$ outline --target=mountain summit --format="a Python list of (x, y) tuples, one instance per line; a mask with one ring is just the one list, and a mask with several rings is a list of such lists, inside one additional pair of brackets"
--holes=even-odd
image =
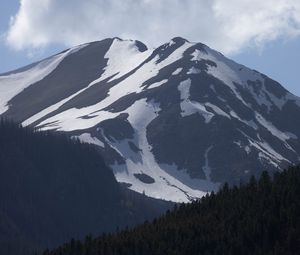
[(155, 49), (149, 49), (141, 42), (116, 38), (84, 44), (70, 49), (24, 68), (0, 76), (0, 115), (42, 130), (64, 132), (83, 141), (97, 146), (113, 170), (118, 181), (125, 184), (131, 189), (152, 197), (175, 201), (187, 201), (203, 195), (208, 191), (217, 190), (220, 184), (225, 182), (236, 183), (253, 175), (259, 175), (263, 169), (280, 170), (289, 165), (300, 161), (300, 99), (290, 93), (277, 82), (258, 72), (236, 63), (216, 51), (201, 43), (192, 43), (182, 38), (177, 37)]

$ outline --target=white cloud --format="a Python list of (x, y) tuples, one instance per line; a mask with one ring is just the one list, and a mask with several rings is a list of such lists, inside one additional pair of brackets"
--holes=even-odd
[(105, 38), (118, 36), (124, 38), (138, 39), (152, 46), (168, 41), (175, 36), (181, 36), (193, 41), (202, 42), (227, 54), (233, 54), (247, 47), (261, 47), (271, 41), (281, 38), (287, 39), (300, 35), (300, 0), (294, 0), (155, 0), (29, 0), (22, 0), (18, 13), (12, 18), (10, 27), (6, 38), (9, 45), (17, 50), (43, 47), (53, 43), (62, 43), (68, 46)]

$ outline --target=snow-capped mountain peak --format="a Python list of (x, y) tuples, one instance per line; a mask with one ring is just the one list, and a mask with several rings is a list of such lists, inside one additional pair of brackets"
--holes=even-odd
[(223, 182), (235, 183), (267, 168), (275, 171), (299, 161), (300, 145), (298, 138), (300, 134), (300, 99), (285, 90), (281, 85), (262, 74), (232, 61), (216, 51), (203, 44), (189, 42), (179, 36), (154, 49), (148, 49), (142, 42), (115, 38), (90, 43), (73, 48), (25, 68), (0, 76), (0, 114), (40, 129), (64, 132), (85, 142), (95, 144), (103, 154), (113, 170), (118, 181), (126, 184), (129, 188), (153, 197), (176, 201), (188, 201), (216, 189)]

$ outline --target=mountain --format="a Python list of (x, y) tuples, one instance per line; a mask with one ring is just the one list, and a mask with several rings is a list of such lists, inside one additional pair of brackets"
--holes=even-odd
[(247, 179), (252, 175), (259, 176), (263, 169), (267, 169), (271, 172), (281, 170), (285, 167), (299, 162), (300, 156), (300, 99), (290, 93), (277, 82), (262, 74), (232, 61), (216, 51), (201, 43), (192, 43), (182, 38), (176, 38), (154, 49), (149, 49), (142, 42), (112, 38), (78, 46), (24, 68), (0, 76), (0, 114), (4, 117), (45, 131), (50, 130), (65, 133), (82, 141), (96, 145), (107, 163), (112, 168), (117, 180), (133, 190), (151, 197), (180, 202), (186, 202), (217, 189), (223, 182), (236, 183)]
[(294, 255), (299, 254), (300, 244), (300, 168), (296, 167), (276, 174), (273, 179), (265, 171), (257, 182), (254, 178), (246, 185), (230, 187), (226, 185), (216, 194), (204, 197), (199, 201), (189, 204), (183, 204), (172, 211), (150, 223), (148, 222), (140, 226), (111, 235), (104, 235), (95, 239), (87, 237), (85, 241), (73, 241), (50, 252), (45, 251), (44, 255), (77, 255), (81, 254), (130, 255), (136, 254), (141, 255), (160, 255), (187, 254), (191, 255), (206, 254), (223, 254), (236, 255), (243, 254), (247, 255), (272, 254)]
[(163, 213), (169, 208), (170, 204), (155, 199), (151, 199), (123, 188), (117, 183), (111, 170), (105, 164), (98, 152), (90, 145), (82, 144), (78, 141), (69, 139), (64, 135), (52, 134), (45, 132), (34, 132), (29, 128), (23, 128), (13, 123), (1, 120), (0, 126), (0, 254), (13, 255), (22, 255), (33, 254), (33, 250), (43, 249), (57, 246), (71, 239), (71, 237), (82, 238), (88, 233), (96, 235), (144, 222)]

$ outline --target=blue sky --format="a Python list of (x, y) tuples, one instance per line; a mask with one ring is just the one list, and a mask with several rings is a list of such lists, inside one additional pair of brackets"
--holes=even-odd
[[(290, 0), (290, 5), (283, 0), (265, 0), (263, 4), (257, 0), (246, 0), (242, 1), (232, 0), (225, 1), (219, 0), (189, 0), (185, 1), (173, 0), (171, 9), (169, 0), (140, 0), (139, 4), (133, 4), (132, 0), (99, 0), (67, 0), (63, 1), (57, 0), (21, 0), (22, 8), (19, 0), (3, 0), (1, 4), (0, 17), (0, 57), (0, 73), (9, 71), (46, 57), (71, 46), (90, 41), (116, 36), (125, 38), (138, 39), (151, 46), (155, 46), (167, 41), (176, 36), (182, 36), (192, 41), (198, 41), (218, 50), (238, 62), (263, 73), (278, 81), (285, 87), (293, 93), (300, 96), (300, 6), (299, 0)], [(257, 5), (257, 9), (250, 10), (253, 5)], [(10, 25), (11, 16), (15, 18)], [(253, 15), (259, 9), (259, 15)]]

